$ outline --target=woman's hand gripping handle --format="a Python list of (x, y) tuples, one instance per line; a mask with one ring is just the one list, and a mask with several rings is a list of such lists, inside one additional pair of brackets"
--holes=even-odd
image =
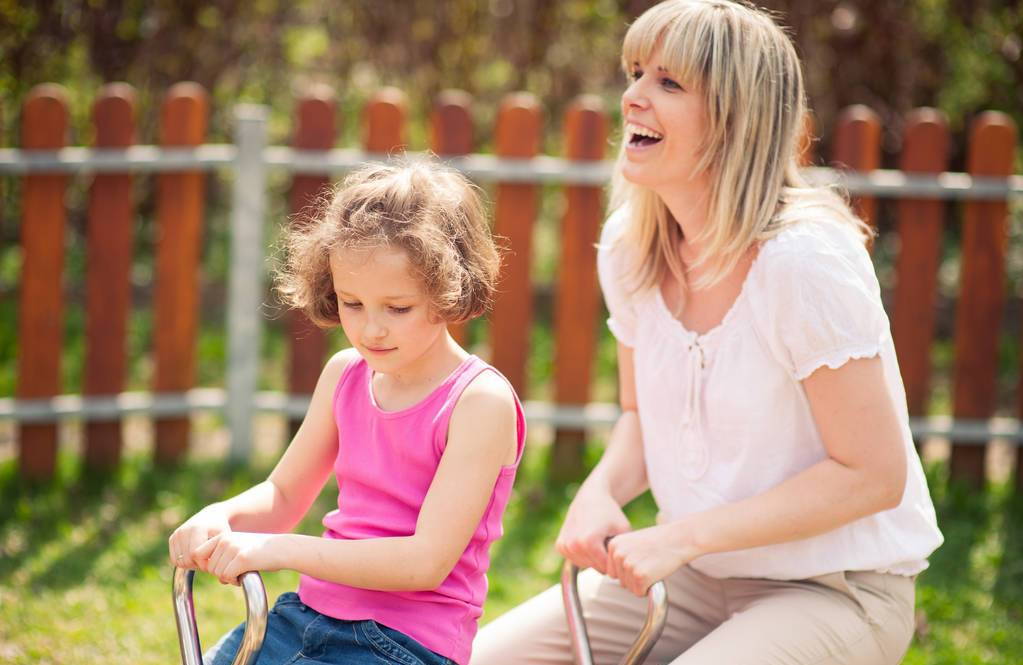
[(607, 574), (608, 562), (606, 542), (610, 537), (627, 532), (632, 528), (621, 508), (611, 495), (597, 486), (589, 486), (584, 483), (570, 506), (555, 545), (559, 554), (580, 568), (592, 567), (603, 574)]

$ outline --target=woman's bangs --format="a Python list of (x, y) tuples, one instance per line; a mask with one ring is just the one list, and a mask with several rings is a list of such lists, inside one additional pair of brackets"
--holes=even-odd
[(628, 30), (623, 43), (622, 56), (622, 67), (628, 74), (636, 63), (646, 62), (657, 52), (660, 56), (660, 65), (682, 84), (688, 87), (698, 85), (702, 79), (699, 64), (706, 56), (706, 47), (699, 42), (708, 36), (701, 31), (695, 21), (687, 20), (693, 17), (689, 12), (680, 13), (669, 3), (663, 3), (670, 6), (656, 7), (642, 15)]
[(663, 11), (661, 7), (656, 7), (642, 14), (637, 21), (630, 26), (623, 41), (622, 54), (622, 67), (627, 72), (631, 71), (635, 63), (641, 63), (647, 61), (657, 50), (664, 34), (671, 26), (675, 18), (673, 14), (667, 11)]
[(678, 21), (665, 32), (661, 41), (661, 64), (683, 85), (692, 90), (702, 87), (708, 73), (706, 63), (708, 57), (709, 35), (695, 22), (686, 22)]

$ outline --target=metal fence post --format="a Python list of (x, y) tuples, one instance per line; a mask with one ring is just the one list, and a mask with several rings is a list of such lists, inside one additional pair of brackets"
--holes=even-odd
[(237, 149), (233, 197), (228, 302), (228, 364), (226, 417), (230, 435), (230, 458), (234, 461), (247, 461), (251, 447), (261, 344), (261, 315), (263, 292), (264, 233), (266, 168), (262, 157), (266, 142), (267, 107), (259, 105), (243, 104), (235, 108), (235, 138)]

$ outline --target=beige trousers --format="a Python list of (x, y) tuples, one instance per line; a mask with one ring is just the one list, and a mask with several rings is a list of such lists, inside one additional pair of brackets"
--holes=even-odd
[[(666, 628), (646, 662), (679, 665), (894, 665), (901, 661), (913, 635), (915, 578), (870, 572), (837, 573), (800, 581), (713, 578), (685, 566), (666, 580), (669, 606)], [(557, 585), (508, 612), (482, 628), (475, 641), (471, 665), (571, 665), (572, 655), (560, 589)], [(579, 590), (596, 665), (617, 665), (645, 621), (647, 603), (596, 571), (588, 570), (579, 575)]]

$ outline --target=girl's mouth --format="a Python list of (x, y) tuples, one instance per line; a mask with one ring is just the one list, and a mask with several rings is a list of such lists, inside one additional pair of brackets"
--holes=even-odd
[(648, 147), (660, 142), (664, 138), (663, 134), (642, 126), (631, 123), (626, 123), (626, 130), (628, 137), (628, 147)]

